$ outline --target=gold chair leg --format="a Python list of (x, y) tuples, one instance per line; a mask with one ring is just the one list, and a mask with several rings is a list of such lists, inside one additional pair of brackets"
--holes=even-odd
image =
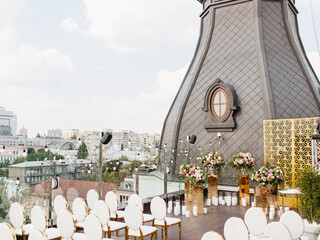
[(179, 224), (179, 240), (181, 240), (181, 221)]
[(163, 239), (163, 227), (161, 225), (161, 239)]
[(157, 231), (155, 231), (154, 235), (155, 233), (155, 240), (157, 240)]
[(119, 230), (116, 231), (116, 236), (119, 237)]
[(165, 228), (165, 240), (168, 240), (168, 229), (166, 225)]

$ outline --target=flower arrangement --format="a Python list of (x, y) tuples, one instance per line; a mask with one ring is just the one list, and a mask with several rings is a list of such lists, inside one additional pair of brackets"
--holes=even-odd
[(230, 165), (231, 167), (236, 169), (239, 171), (243, 172), (249, 170), (249, 171), (253, 171), (254, 170), (254, 166), (255, 164), (254, 159), (251, 154), (252, 153), (246, 152), (237, 152), (232, 156)]
[(224, 164), (224, 159), (222, 154), (216, 151), (210, 151), (212, 152), (208, 152), (203, 155), (202, 160), (203, 167), (208, 167), (210, 171), (211, 170), (215, 170), (218, 172), (220, 172), (222, 167), (223, 167), (225, 163)]
[(272, 165), (263, 165), (262, 167), (253, 174), (252, 175), (252, 180), (263, 186), (268, 185), (277, 185), (282, 183), (283, 181), (284, 183), (284, 173), (282, 169), (278, 166)]
[(204, 173), (201, 167), (193, 163), (186, 163), (180, 166), (180, 177), (184, 179), (184, 181), (189, 182), (193, 185), (195, 186), (200, 185), (206, 182), (206, 178)]

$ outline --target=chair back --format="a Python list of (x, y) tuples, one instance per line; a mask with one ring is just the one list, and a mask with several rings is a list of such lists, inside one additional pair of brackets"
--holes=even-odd
[(280, 218), (280, 222), (286, 226), (290, 232), (291, 234), (292, 239), (298, 239), (303, 235), (304, 231), (304, 224), (303, 220), (298, 213), (297, 213), (293, 211), (289, 211), (282, 214)]
[(226, 222), (224, 226), (224, 235), (226, 240), (248, 240), (249, 238), (249, 234), (248, 229), (244, 222), (241, 218), (234, 217), (230, 217)]
[(210, 232), (206, 232), (202, 237), (201, 240), (224, 240), (224, 239), (219, 233), (212, 231), (208, 231)]
[(263, 212), (260, 208), (252, 207), (247, 210), (244, 217), (245, 224), (246, 224), (250, 233), (257, 236), (262, 234), (267, 224), (267, 219), (264, 213)]
[(84, 230), (86, 238), (86, 239), (95, 240), (101, 240), (103, 237), (103, 229), (102, 224), (100, 220), (96, 215), (92, 214), (91, 214), (87, 216), (85, 220)]
[(48, 240), (47, 235), (43, 232), (39, 230), (33, 230), (29, 235), (28, 240)]
[(0, 224), (0, 240), (16, 240), (16, 236), (13, 228), (8, 223), (4, 223), (4, 222)]
[(74, 217), (76, 221), (80, 222), (84, 222), (87, 215), (87, 206), (84, 200), (83, 199), (78, 197), (79, 198), (75, 198), (72, 205), (72, 209), (73, 217)]
[(143, 223), (143, 215), (142, 211), (137, 205), (133, 204), (134, 205), (128, 205), (125, 209), (124, 214), (124, 218), (125, 222), (129, 229), (134, 230), (139, 230)]
[(15, 229), (21, 229), (24, 224), (25, 218), (25, 214), (23, 206), (19, 203), (17, 202), (15, 202), (11, 204), (9, 211), (9, 216), (11, 223)]
[(74, 219), (71, 213), (67, 210), (61, 210), (58, 215), (57, 218), (57, 227), (63, 239), (72, 239), (72, 237), (74, 233), (75, 227), (74, 222), (75, 224)]
[(135, 194), (133, 194), (129, 197), (128, 201), (128, 205), (136, 205), (143, 211), (144, 209), (142, 200), (139, 195)]
[(96, 203), (99, 199), (99, 195), (97, 191), (93, 189), (90, 189), (87, 193), (87, 203), (90, 210), (94, 209), (95, 202)]
[(151, 202), (151, 212), (153, 216), (156, 220), (163, 220), (166, 216), (166, 205), (165, 201), (161, 198), (157, 196), (158, 197), (154, 197)]
[(61, 210), (67, 210), (67, 202), (63, 195), (59, 195), (57, 196), (56, 196), (53, 203), (55, 214), (58, 215)]
[(98, 200), (95, 205), (94, 208), (94, 213), (97, 215), (101, 222), (103, 226), (108, 224), (110, 216), (110, 213), (109, 208), (106, 202), (102, 200)]
[(34, 229), (37, 230), (44, 232), (46, 232), (45, 231), (47, 227), (47, 217), (45, 212), (43, 208), (39, 206), (36, 206), (32, 208), (31, 213), (31, 222), (33, 226)]
[(287, 227), (285, 227), (282, 223), (278, 222), (270, 222), (266, 227), (263, 234), (264, 236), (268, 236), (274, 239), (275, 240), (292, 240), (290, 232)]
[(107, 204), (111, 213), (112, 215), (112, 213), (116, 213), (116, 212), (118, 208), (118, 200), (116, 195), (113, 191), (109, 191), (109, 193), (108, 191), (105, 197), (105, 201)]

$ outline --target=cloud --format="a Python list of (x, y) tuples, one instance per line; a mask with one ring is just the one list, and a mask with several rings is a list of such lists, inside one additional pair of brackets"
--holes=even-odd
[(315, 52), (308, 52), (307, 55), (313, 67), (313, 68), (317, 75), (319, 80), (320, 80), (320, 58), (319, 53)]
[(144, 0), (120, 0), (83, 0), (85, 5), (87, 15), (86, 18), (90, 25), (83, 33), (89, 36), (105, 40), (110, 48), (122, 53), (133, 52), (156, 53), (160, 51), (163, 45), (178, 45), (182, 43), (193, 43), (198, 36), (194, 34), (195, 30), (199, 28), (199, 17), (195, 13), (194, 9), (198, 7), (201, 12), (201, 4), (193, 0), (177, 0), (173, 1), (169, 0), (156, 1)]
[(70, 17), (65, 19), (64, 19), (61, 24), (61, 27), (66, 30), (68, 31), (72, 31), (77, 30), (79, 26), (77, 22), (76, 22)]

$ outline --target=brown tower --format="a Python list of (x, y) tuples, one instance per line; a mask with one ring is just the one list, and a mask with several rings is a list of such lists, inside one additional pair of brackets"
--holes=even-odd
[[(185, 152), (189, 147), (186, 141), (186, 136), (197, 135), (197, 140), (190, 150), (191, 161), (195, 161), (201, 146), (201, 150), (211, 148), (210, 144), (224, 155), (225, 159), (229, 159), (234, 152), (241, 150), (251, 151), (259, 165), (263, 160), (263, 119), (279, 119), (313, 117), (319, 116), (320, 108), (319, 82), (306, 56), (299, 34), (297, 23), (297, 16), (298, 12), (293, 0), (200, 0), (204, 10), (201, 14), (201, 27), (199, 41), (191, 64), (165, 120), (162, 133), (161, 146), (167, 145), (167, 151), (172, 153), (172, 174), (186, 159)], [(217, 132), (221, 133), (222, 139), (219, 145), (217, 138)]]

